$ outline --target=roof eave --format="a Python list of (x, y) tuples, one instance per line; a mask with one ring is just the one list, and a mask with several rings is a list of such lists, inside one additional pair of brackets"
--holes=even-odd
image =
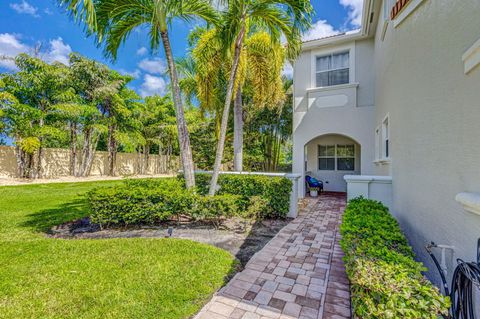
[(353, 33), (347, 33), (343, 35), (335, 36), (309, 41), (302, 43), (302, 50), (309, 50), (316, 47), (337, 44), (341, 43), (355, 40), (359, 40), (373, 36), (376, 28), (376, 24), (378, 20), (378, 17), (375, 17), (375, 0), (365, 0), (364, 3), (362, 15), (362, 25), (361, 29), (357, 32)]
[(305, 41), (302, 45), (302, 51), (307, 50), (318, 47), (323, 46), (338, 44), (355, 40), (358, 40), (364, 37), (361, 31), (359, 31), (359, 32), (332, 37), (319, 39), (306, 42)]

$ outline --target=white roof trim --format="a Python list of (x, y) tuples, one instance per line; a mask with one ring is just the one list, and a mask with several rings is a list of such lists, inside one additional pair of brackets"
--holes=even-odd
[(307, 50), (315, 48), (317, 48), (320, 46), (330, 45), (333, 44), (337, 44), (354, 40), (360, 39), (364, 37), (360, 31), (354, 33), (328, 37), (310, 41), (302, 43), (302, 50)]

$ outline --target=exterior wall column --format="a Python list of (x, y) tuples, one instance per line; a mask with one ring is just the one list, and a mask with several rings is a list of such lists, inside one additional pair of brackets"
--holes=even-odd
[(304, 148), (305, 142), (295, 135), (293, 137), (292, 173), (300, 175), (298, 182), (298, 198), (304, 198), (305, 194), (305, 172), (304, 168), (305, 156), (305, 152)]

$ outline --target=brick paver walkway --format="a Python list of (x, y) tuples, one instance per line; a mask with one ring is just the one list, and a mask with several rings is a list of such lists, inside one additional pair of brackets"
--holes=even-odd
[(338, 243), (339, 239), (338, 229), (345, 206), (345, 198), (344, 194), (324, 193), (317, 199), (309, 199), (307, 207), (302, 209), (298, 217), (280, 231), (263, 249), (253, 256), (243, 271), (235, 275), (233, 279), (215, 295), (209, 303), (197, 314), (196, 319), (262, 319), (266, 318), (339, 319), (350, 318), (350, 299), (349, 286), (342, 260), (343, 253)]

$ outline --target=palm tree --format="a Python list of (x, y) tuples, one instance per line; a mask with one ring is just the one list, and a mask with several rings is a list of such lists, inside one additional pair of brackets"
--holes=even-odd
[[(217, 19), (217, 14), (207, 0), (103, 0), (93, 1), (93, 5), (89, 5), (92, 0), (62, 0), (74, 14), (83, 15), (91, 31), (96, 33), (98, 42), (105, 44), (105, 55), (116, 60), (118, 50), (121, 44), (125, 42), (133, 30), (141, 26), (148, 25), (149, 29), (150, 47), (152, 51), (157, 51), (162, 41), (165, 52), (171, 82), (172, 94), (176, 112), (177, 128), (181, 159), (187, 188), (195, 187), (194, 167), (188, 131), (185, 119), (183, 103), (181, 97), (177, 73), (170, 42), (168, 28), (172, 21), (177, 18), (189, 21), (196, 17), (201, 18), (206, 21), (215, 23)], [(93, 9), (94, 17), (90, 17)]]
[[(253, 101), (246, 101), (254, 104), (256, 108), (261, 109), (265, 107), (275, 108), (283, 103), (285, 96), (282, 87), (282, 80), (281, 73), (285, 60), (285, 48), (279, 43), (272, 43), (270, 35), (264, 31), (259, 30), (251, 32), (246, 40), (241, 53), (235, 91), (234, 108), (234, 171), (243, 171), (243, 102), (242, 95), (244, 87), (248, 86), (249, 96), (253, 96)], [(195, 67), (194, 71), (187, 72), (181, 83), (186, 96), (194, 89), (195, 95), (200, 102), (201, 109), (207, 109), (216, 114), (216, 120), (219, 128), (221, 123), (218, 115), (222, 113), (223, 104), (226, 88), (226, 78), (232, 61), (221, 54), (221, 40), (215, 40), (220, 38), (216, 29), (212, 29), (200, 35), (192, 52), (192, 63)]]
[(64, 6), (70, 12), (71, 12), (74, 17), (79, 19), (85, 21), (90, 32), (96, 29), (96, 15), (94, 5), (94, 0), (59, 0), (60, 5)]
[(223, 47), (223, 51), (229, 54), (233, 46), (233, 56), (230, 71), (220, 130), (220, 135), (218, 140), (214, 168), (209, 190), (209, 195), (215, 195), (220, 168), (223, 156), (228, 119), (232, 99), (236, 86), (241, 54), (249, 29), (259, 28), (269, 33), (273, 43), (279, 43), (283, 34), (287, 42), (287, 56), (292, 60), (299, 52), (301, 39), (300, 34), (309, 28), (313, 9), (309, 0), (225, 0), (228, 9), (224, 12), (220, 30)]

